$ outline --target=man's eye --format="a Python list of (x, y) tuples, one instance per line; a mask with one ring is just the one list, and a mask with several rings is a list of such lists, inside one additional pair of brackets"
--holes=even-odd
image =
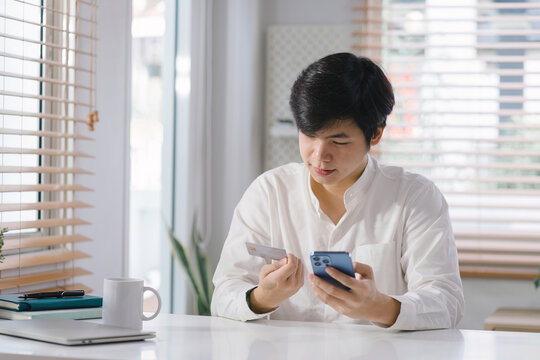
[(350, 143), (346, 142), (338, 142), (334, 141), (334, 144), (339, 145), (346, 145)]

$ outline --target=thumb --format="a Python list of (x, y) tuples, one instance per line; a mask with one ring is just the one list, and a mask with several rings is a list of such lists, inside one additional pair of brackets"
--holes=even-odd
[(284, 258), (280, 260), (266, 265), (261, 269), (261, 273), (262, 277), (265, 277), (272, 272), (277, 270), (287, 263), (287, 258)]
[(355, 273), (361, 274), (361, 278), (366, 279), (372, 279), (374, 278), (372, 269), (369, 265), (356, 262), (353, 263)]

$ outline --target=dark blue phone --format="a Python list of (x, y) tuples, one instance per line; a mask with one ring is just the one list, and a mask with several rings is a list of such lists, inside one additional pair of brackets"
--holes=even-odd
[(310, 257), (314, 274), (328, 282), (343, 289), (350, 290), (350, 288), (342, 284), (327, 274), (325, 270), (326, 266), (330, 266), (354, 278), (355, 276), (351, 258), (348, 252), (317, 251), (316, 251), (311, 253)]

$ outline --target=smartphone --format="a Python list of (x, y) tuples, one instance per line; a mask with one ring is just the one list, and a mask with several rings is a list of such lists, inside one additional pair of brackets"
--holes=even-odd
[(327, 251), (325, 252), (317, 251), (310, 254), (313, 271), (315, 275), (334, 285), (347, 290), (350, 290), (350, 288), (342, 284), (326, 273), (326, 266), (330, 266), (354, 278), (355, 276), (351, 258), (349, 252), (331, 252)]

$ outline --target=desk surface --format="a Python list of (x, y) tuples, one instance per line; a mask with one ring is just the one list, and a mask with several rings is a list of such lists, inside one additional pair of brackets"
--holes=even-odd
[(372, 326), (267, 320), (261, 320), (245, 323), (220, 318), (165, 314), (160, 314), (156, 319), (145, 323), (145, 329), (157, 331), (157, 338), (152, 340), (102, 345), (64, 346), (0, 335), (0, 358), (5, 358), (2, 354), (18, 354), (14, 359), (38, 359), (61, 358), (92, 359), (139, 359), (143, 360), (162, 359), (232, 359), (236, 360), (251, 359), (310, 359), (435, 359), (439, 360), (454, 359), (538, 359), (540, 352), (540, 334), (471, 330), (445, 330), (402, 332), (389, 331)]

